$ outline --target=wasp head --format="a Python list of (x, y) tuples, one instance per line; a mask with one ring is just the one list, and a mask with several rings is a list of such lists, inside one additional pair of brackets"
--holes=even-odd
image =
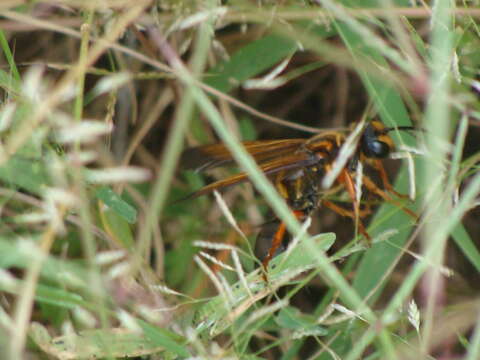
[(360, 140), (361, 151), (366, 157), (371, 158), (385, 158), (392, 152), (394, 148), (394, 144), (392, 138), (387, 134), (391, 129), (386, 127), (379, 121), (371, 121), (367, 126)]

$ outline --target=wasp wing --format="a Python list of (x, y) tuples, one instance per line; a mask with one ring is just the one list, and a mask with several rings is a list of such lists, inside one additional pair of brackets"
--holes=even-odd
[[(190, 148), (183, 152), (180, 162), (185, 169), (194, 169), (199, 172), (211, 168), (221, 166), (230, 165), (234, 162), (232, 155), (228, 149), (224, 144), (214, 144)], [(305, 139), (286, 139), (282, 140), (247, 141), (242, 143), (245, 149), (259, 164), (291, 154), (297, 150), (301, 145), (305, 143)]]
[[(261, 171), (267, 175), (272, 175), (282, 171), (291, 171), (300, 168), (311, 166), (321, 161), (321, 159), (317, 156), (303, 152), (289, 155), (266, 162), (260, 165)], [(243, 172), (229, 177), (225, 179), (219, 180), (210, 184), (191, 194), (186, 198), (193, 198), (210, 193), (215, 190), (220, 190), (249, 180), (247, 173)]]

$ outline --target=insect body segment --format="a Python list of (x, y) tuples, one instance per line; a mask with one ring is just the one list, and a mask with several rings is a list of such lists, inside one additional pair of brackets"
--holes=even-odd
[[(361, 219), (371, 212), (369, 207), (360, 208), (354, 181), (359, 162), (374, 170), (378, 175), (382, 183), (383, 189), (367, 176), (363, 174), (361, 181), (366, 192), (394, 204), (399, 205), (389, 193), (399, 196), (404, 196), (395, 192), (389, 181), (382, 162), (394, 149), (394, 144), (388, 133), (394, 128), (387, 128), (379, 121), (371, 121), (364, 128), (352, 153), (331, 187), (326, 189), (322, 188), (322, 181), (325, 175), (331, 171), (340, 151), (348, 136), (348, 132), (328, 131), (316, 135), (309, 139), (293, 139), (252, 141), (241, 143), (257, 162), (261, 170), (269, 177), (280, 194), (285, 200), (298, 220), (302, 220), (322, 205), (341, 215), (356, 219), (359, 232), (370, 242), (370, 238)], [(182, 162), (201, 171), (209, 168), (234, 164), (230, 153), (222, 143), (189, 149), (184, 153)], [(259, 255), (263, 260), (263, 266), (267, 268), (269, 261), (285, 246), (287, 235), (285, 224), (277, 219), (272, 230), (272, 222), (261, 230), (257, 241), (271, 241), (268, 251), (262, 250)], [(241, 173), (215, 182), (193, 193), (190, 197), (195, 197), (249, 180), (246, 173)], [(337, 194), (342, 191), (346, 191), (354, 209), (348, 210), (327, 199), (327, 195)], [(401, 209), (416, 219), (416, 214), (409, 209)], [(411, 130), (411, 127), (401, 127), (400, 130)]]

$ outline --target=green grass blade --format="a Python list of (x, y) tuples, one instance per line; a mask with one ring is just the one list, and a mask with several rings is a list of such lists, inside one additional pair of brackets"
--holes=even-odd
[(188, 349), (184, 344), (186, 343), (186, 339), (179, 335), (168, 330), (150, 324), (144, 321), (138, 320), (139, 325), (140, 325), (144, 332), (144, 334), (151, 342), (153, 344), (164, 347), (167, 350), (173, 353), (183, 357), (189, 357), (190, 353)]
[(84, 330), (78, 333), (74, 333), (61, 336), (52, 339), (48, 334), (47, 329), (35, 322), (31, 327), (29, 332), (36, 344), (44, 351), (51, 356), (62, 359), (81, 359), (104, 358), (113, 358), (139, 357), (165, 352), (165, 347), (159, 345), (154, 341), (143, 333), (121, 328)]
[[(398, 212), (380, 225), (378, 221), (388, 215), (393, 207), (389, 205), (385, 205), (380, 208), (372, 222), (376, 225), (372, 232), (373, 236), (389, 229), (403, 229), (389, 241), (400, 248), (394, 247), (387, 243), (383, 242), (373, 246), (370, 250), (366, 252), (360, 264), (354, 280), (353, 285), (362, 297), (366, 296), (375, 288), (379, 286), (379, 282), (383, 279), (386, 270), (390, 268), (394, 260), (400, 255), (400, 249), (405, 242), (409, 233), (409, 225), (411, 221), (405, 214)], [(384, 123), (390, 126), (411, 124), (406, 108), (398, 92), (389, 85), (376, 79), (360, 69), (359, 72), (364, 84)], [(363, 41), (361, 37), (343, 24), (336, 22), (336, 27), (343, 40), (354, 56), (359, 53), (372, 58), (377, 64), (386, 68), (388, 64), (379, 53), (370, 49), (367, 51), (363, 46)], [(408, 178), (405, 167), (399, 175), (399, 180), (396, 184), (396, 188), (404, 192), (408, 185)], [(369, 300), (372, 304), (381, 292), (377, 291), (375, 296), (371, 296)]]
[(480, 271), (480, 253), (478, 249), (468, 233), (462, 224), (458, 224), (452, 231), (452, 236), (456, 244), (461, 250), (466, 257), (472, 264), (476, 268), (479, 273)]
[(0, 166), (0, 179), (14, 188), (21, 188), (37, 195), (41, 195), (46, 186), (50, 184), (50, 178), (48, 173), (41, 161), (33, 160), (20, 156), (12, 156), (7, 162)]
[(0, 46), (2, 49), (6, 59), (10, 67), (10, 70), (13, 76), (15, 81), (18, 82), (21, 80), (20, 74), (17, 68), (13, 54), (8, 44), (8, 42), (3, 31), (1, 29), (0, 32)]
[[(311, 246), (319, 251), (326, 251), (333, 245), (335, 238), (335, 234), (323, 234), (310, 238), (306, 239), (295, 247), (290, 254), (282, 253), (271, 261), (271, 265), (268, 272), (268, 285), (264, 280), (259, 268), (246, 276), (247, 283), (249, 284), (249, 290), (247, 290), (240, 281), (232, 285), (230, 299), (223, 294), (217, 296), (204, 305), (196, 312), (195, 321), (198, 332), (209, 331), (209, 336), (214, 337), (233, 324), (231, 322), (242, 314), (237, 311), (242, 308), (242, 313), (252, 306), (258, 301), (271, 294), (271, 289), (276, 289), (283, 285), (294, 277), (308, 269), (314, 268), (316, 263), (316, 257), (314, 252), (310, 251)], [(249, 297), (249, 291), (254, 296), (254, 300)], [(229, 314), (235, 313), (235, 318)], [(248, 307), (244, 306), (251, 301)]]
[(95, 194), (96, 197), (104, 202), (104, 204), (110, 208), (116, 213), (124, 219), (131, 224), (135, 224), (137, 217), (137, 213), (136, 209), (124, 200), (116, 193), (109, 187), (103, 186), (98, 189)]
[(232, 55), (230, 59), (219, 64), (208, 73), (205, 79), (205, 83), (223, 92), (228, 92), (246, 80), (257, 75), (270, 68), (277, 63), (289, 57), (296, 51), (297, 47), (294, 41), (277, 35), (269, 35), (252, 42), (242, 48)]

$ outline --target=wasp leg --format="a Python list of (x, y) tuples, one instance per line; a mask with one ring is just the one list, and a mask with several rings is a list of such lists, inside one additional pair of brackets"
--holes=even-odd
[[(343, 170), (342, 170), (338, 178), (338, 181), (344, 185), (351, 199), (353, 204), (353, 208), (355, 216), (354, 218), (358, 218), (360, 210), (359, 209), (359, 204), (357, 200), (356, 191), (353, 181), (353, 180), (349, 172), (345, 169)], [(345, 216), (347, 215), (342, 215)]]
[[(342, 216), (346, 217), (355, 218), (355, 215), (356, 216), (354, 211), (348, 210), (338, 205), (331, 201), (327, 200), (322, 200), (321, 204), (322, 204), (326, 206), (330, 209)], [(359, 210), (358, 216), (359, 218), (363, 218), (368, 215), (372, 213), (369, 205), (368, 205), (364, 208)]]
[(389, 180), (386, 172), (381, 160), (377, 159), (373, 161), (373, 167), (377, 170), (379, 174), (384, 187), (387, 191), (395, 195), (400, 198), (405, 198), (405, 199), (409, 198), (409, 196), (405, 194), (400, 193), (395, 190)]
[[(322, 204), (326, 207), (340, 215), (345, 217), (349, 217), (355, 220), (358, 218), (358, 229), (359, 231), (367, 240), (370, 244), (372, 239), (366, 230), (360, 218), (370, 213), (369, 209), (364, 210), (357, 213), (345, 209), (328, 200), (322, 200)], [(358, 217), (357, 216), (358, 213)]]
[(267, 270), (269, 262), (270, 262), (277, 250), (281, 245), (286, 234), (286, 227), (284, 222), (281, 222), (272, 240), (272, 243), (265, 258), (262, 260), (262, 264), (265, 271)]
[[(254, 254), (257, 259), (263, 260), (267, 255), (272, 244), (272, 242), (279, 228), (281, 221), (276, 219), (263, 224), (262, 223), (260, 230), (257, 235), (255, 243)], [(281, 246), (280, 245), (273, 256), (274, 257), (284, 251), (288, 245), (290, 240), (290, 236), (288, 233), (284, 235)]]
[(418, 221), (419, 217), (416, 213), (409, 209), (405, 207), (399, 202), (394, 199), (387, 193), (379, 188), (369, 177), (365, 176), (363, 176), (363, 183), (368, 190), (373, 193), (379, 196), (387, 202), (388, 202), (398, 207), (404, 212), (408, 215), (412, 217), (415, 221)]
[[(284, 242), (284, 239), (286, 235), (286, 224), (282, 221), (279, 225), (273, 237), (271, 245), (266, 256), (262, 261), (262, 265), (265, 271), (264, 278), (267, 282), (266, 274), (270, 260), (276, 255), (277, 250), (281, 247)], [(293, 213), (297, 219), (300, 219), (306, 215), (303, 211), (294, 210)]]

